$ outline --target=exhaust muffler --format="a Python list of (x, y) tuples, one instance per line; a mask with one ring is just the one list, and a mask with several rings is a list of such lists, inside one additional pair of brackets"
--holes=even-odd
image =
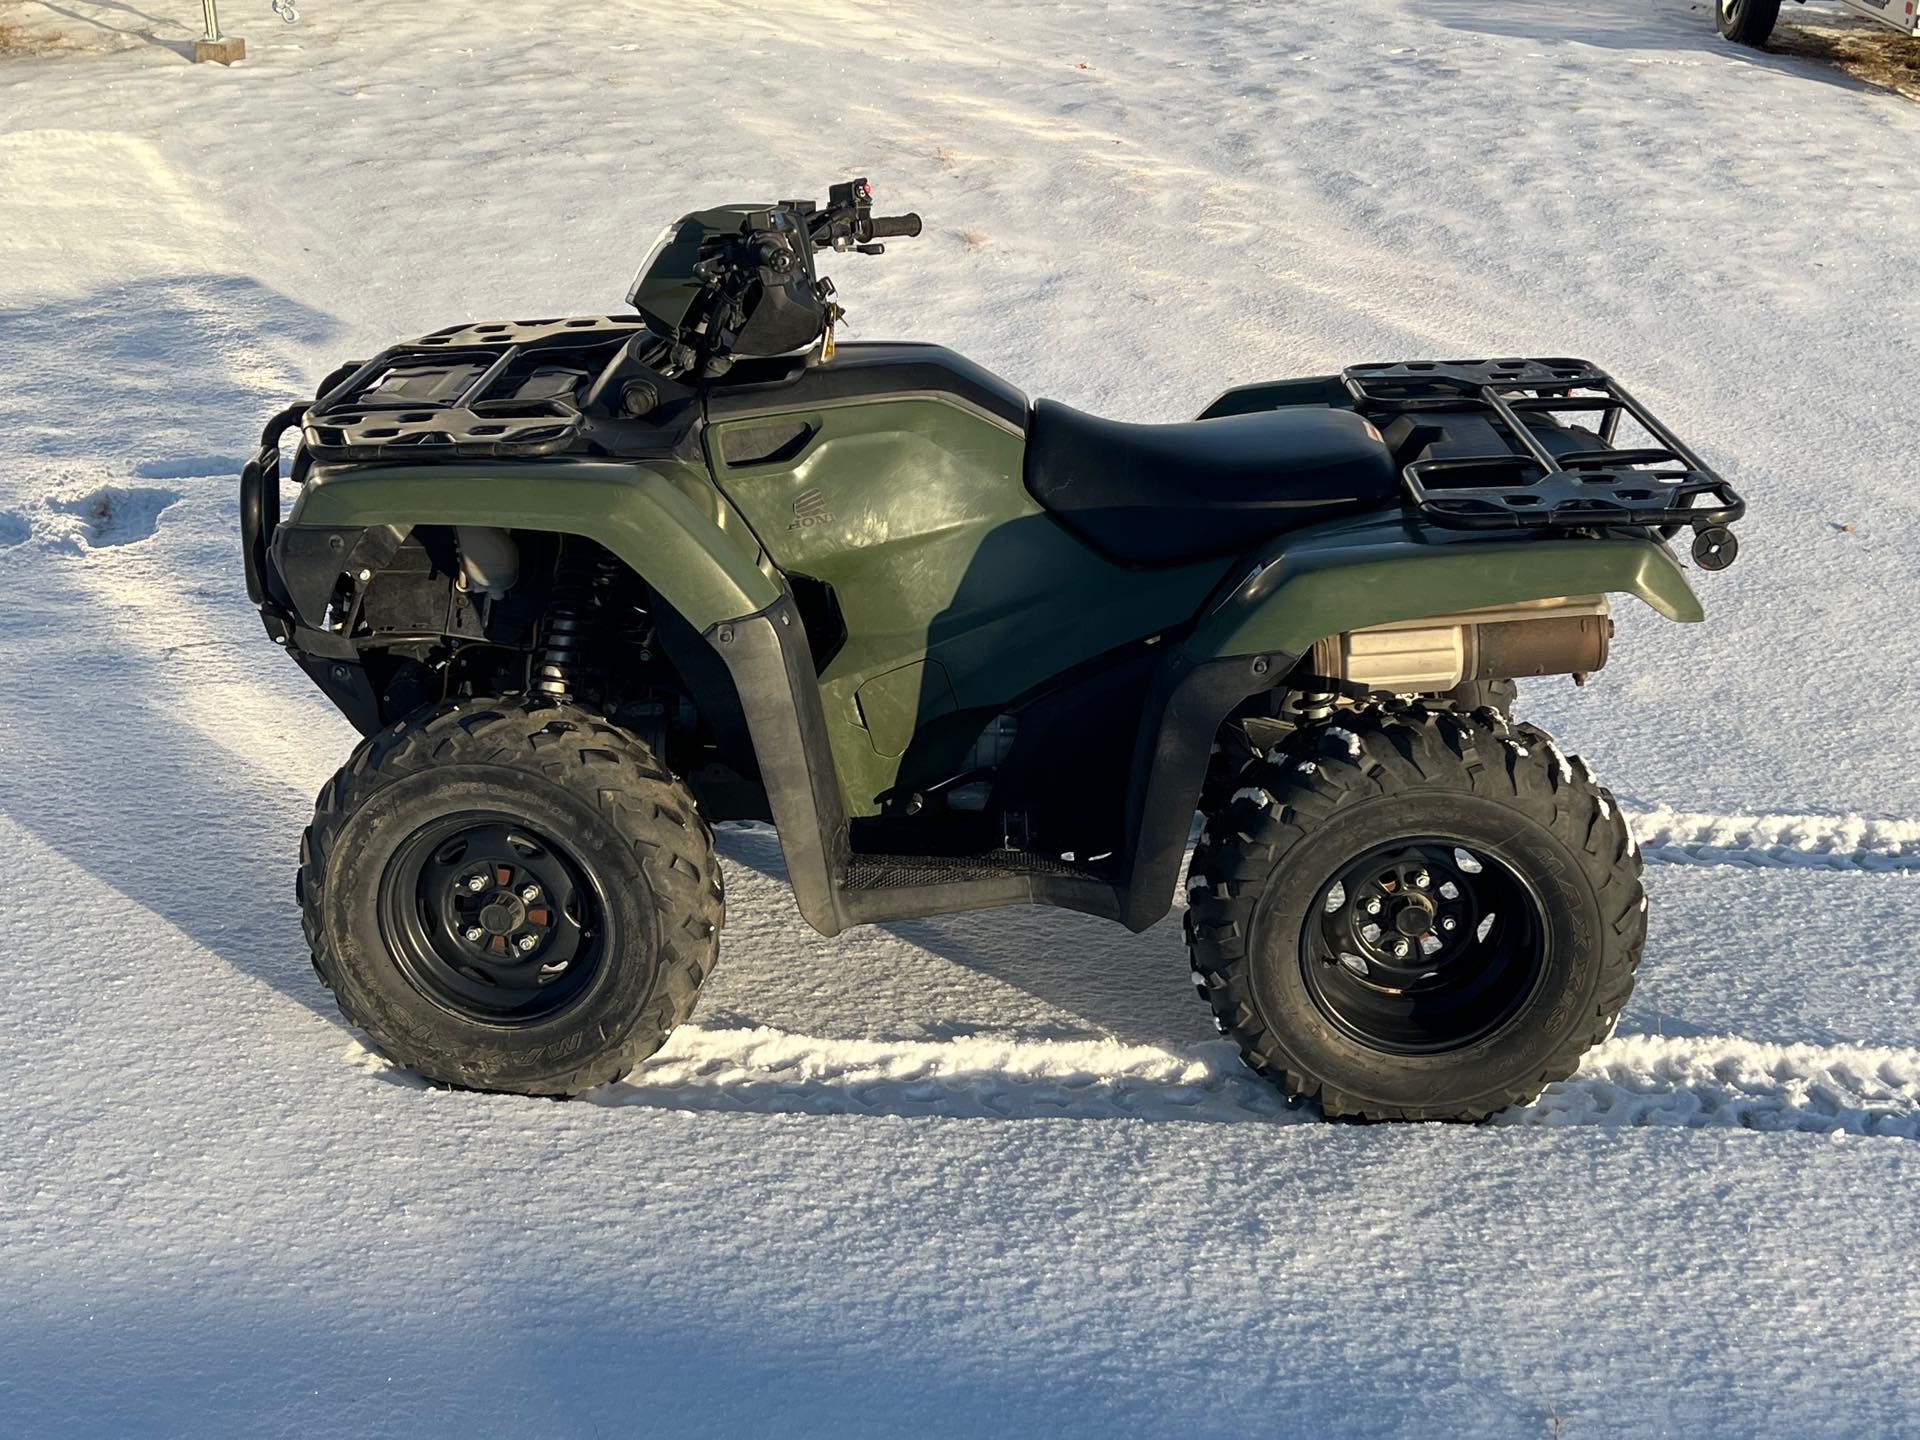
[(1308, 660), (1314, 673), (1341, 679), (1373, 691), (1397, 694), (1440, 692), (1473, 681), (1567, 674), (1582, 678), (1606, 664), (1613, 627), (1606, 595), (1539, 600), (1369, 627), (1324, 638), (1315, 644)]

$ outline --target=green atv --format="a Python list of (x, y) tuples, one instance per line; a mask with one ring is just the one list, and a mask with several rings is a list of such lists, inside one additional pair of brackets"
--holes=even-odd
[[(316, 968), (348, 1017), (392, 1058), (439, 1082), (565, 1096), (624, 1076), (687, 1018), (716, 957), (724, 906), (712, 822), (772, 821), (801, 914), (817, 930), (1020, 903), (1060, 905), (1143, 930), (1169, 911), (1199, 810), (1186, 922), (1196, 984), (1250, 1065), (1333, 1116), (1469, 1119), (1529, 1100), (1608, 1034), (1628, 995), (1646, 931), (1639, 859), (1619, 809), (1583, 764), (1507, 713), (1516, 677), (1587, 673), (1607, 660), (1610, 594), (1631, 594), (1679, 622), (1703, 617), (1667, 541), (1686, 528), (1703, 568), (1730, 562), (1743, 501), (1605, 372), (1570, 358), (1383, 364), (1229, 390), (1189, 424), (1124, 425), (1041, 400), (934, 344), (833, 343), (840, 310), (814, 256), (920, 233), (918, 217), (875, 217), (865, 180), (812, 201), (705, 209), (667, 228), (629, 295), (637, 314), (458, 325), (343, 367), (270, 423), (241, 483), (247, 588), (271, 635), (367, 738), (322, 791), (301, 848), (298, 891)], [(292, 430), (292, 508), (281, 516), (282, 436)]]

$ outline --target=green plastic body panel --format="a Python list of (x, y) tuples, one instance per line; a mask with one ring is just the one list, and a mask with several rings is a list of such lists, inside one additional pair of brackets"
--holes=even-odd
[[(832, 585), (848, 636), (820, 673), (822, 705), (849, 816), (879, 814), (888, 795), (950, 778), (961, 768), (984, 723), (1014, 700), (1098, 655), (1189, 621), (1227, 572), (1227, 559), (1161, 570), (1131, 571), (1101, 557), (1069, 534), (1030, 497), (1022, 480), (1024, 436), (1010, 425), (939, 397), (916, 396), (764, 414), (709, 426), (705, 439), (718, 483), (783, 571)], [(729, 465), (724, 458), (728, 431), (781, 425), (811, 427), (798, 452), (768, 463)]]
[(599, 542), (644, 577), (696, 630), (763, 609), (781, 594), (779, 584), (763, 569), (759, 544), (698, 464), (573, 460), (548, 462), (516, 461), (436, 464), (429, 466), (316, 466), (287, 520), (313, 526), (440, 525), (484, 526), (575, 534)]
[[(1005, 422), (937, 396), (914, 395), (758, 413), (707, 427), (708, 466), (680, 461), (559, 460), (315, 467), (287, 520), (300, 526), (469, 525), (576, 534), (598, 541), (641, 575), (699, 631), (768, 609), (787, 592), (782, 572), (831, 585), (847, 631), (816, 677), (827, 746), (847, 816), (879, 815), (909, 792), (959, 775), (988, 719), (1098, 657), (1165, 632), (1192, 630), (1180, 649), (1195, 662), (1230, 656), (1302, 656), (1318, 639), (1350, 629), (1565, 594), (1632, 593), (1675, 621), (1703, 619), (1698, 601), (1667, 547), (1629, 532), (1576, 539), (1424, 529), (1397, 512), (1331, 522), (1280, 537), (1253, 554), (1157, 570), (1129, 570), (1087, 548), (1034, 502), (1021, 480), (1025, 437)], [(782, 424), (805, 436), (764, 463), (726, 463), (729, 431)]]
[(1280, 539), (1254, 561), (1245, 580), (1223, 597), (1201, 620), (1188, 646), (1195, 655), (1303, 654), (1318, 640), (1343, 631), (1484, 607), (1563, 596), (1621, 593), (1637, 596), (1669, 619), (1695, 623), (1705, 616), (1677, 561), (1665, 546), (1636, 534), (1550, 539), (1512, 533), (1498, 538), (1422, 529), (1398, 517), (1377, 516), (1317, 526)]

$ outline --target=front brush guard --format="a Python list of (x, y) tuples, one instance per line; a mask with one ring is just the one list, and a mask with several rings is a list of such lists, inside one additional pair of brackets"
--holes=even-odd
[(281, 438), (303, 415), (307, 407), (301, 402), (278, 413), (264, 426), (259, 449), (241, 470), (239, 504), (244, 569), (248, 596), (267, 620), (271, 634), (277, 617), (285, 627), (293, 621), (270, 591), (268, 556), (270, 544), (280, 521)]

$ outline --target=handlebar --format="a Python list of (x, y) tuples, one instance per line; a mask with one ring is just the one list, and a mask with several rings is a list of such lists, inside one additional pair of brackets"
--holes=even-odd
[(915, 212), (902, 215), (873, 217), (863, 225), (865, 239), (902, 238), (913, 238), (921, 234), (922, 224), (920, 216)]
[(783, 202), (785, 206), (804, 218), (807, 235), (814, 249), (842, 251), (851, 248), (870, 255), (882, 252), (872, 241), (889, 238), (910, 238), (920, 235), (922, 226), (919, 215), (875, 216), (871, 214), (872, 188), (864, 177), (830, 187), (827, 205), (819, 208), (809, 201)]
[[(647, 319), (651, 330), (669, 342), (664, 373), (718, 376), (740, 356), (787, 353), (803, 342), (809, 321), (831, 341), (833, 325), (843, 317), (831, 280), (819, 277), (812, 262), (815, 250), (878, 256), (886, 250), (880, 239), (919, 237), (924, 229), (919, 214), (873, 215), (871, 186), (860, 178), (831, 186), (826, 206), (807, 200), (783, 200), (762, 208), (741, 206), (686, 216), (655, 249), (629, 297)], [(641, 292), (655, 279), (668, 300), (652, 312)], [(690, 279), (694, 294), (682, 296), (681, 286)]]

